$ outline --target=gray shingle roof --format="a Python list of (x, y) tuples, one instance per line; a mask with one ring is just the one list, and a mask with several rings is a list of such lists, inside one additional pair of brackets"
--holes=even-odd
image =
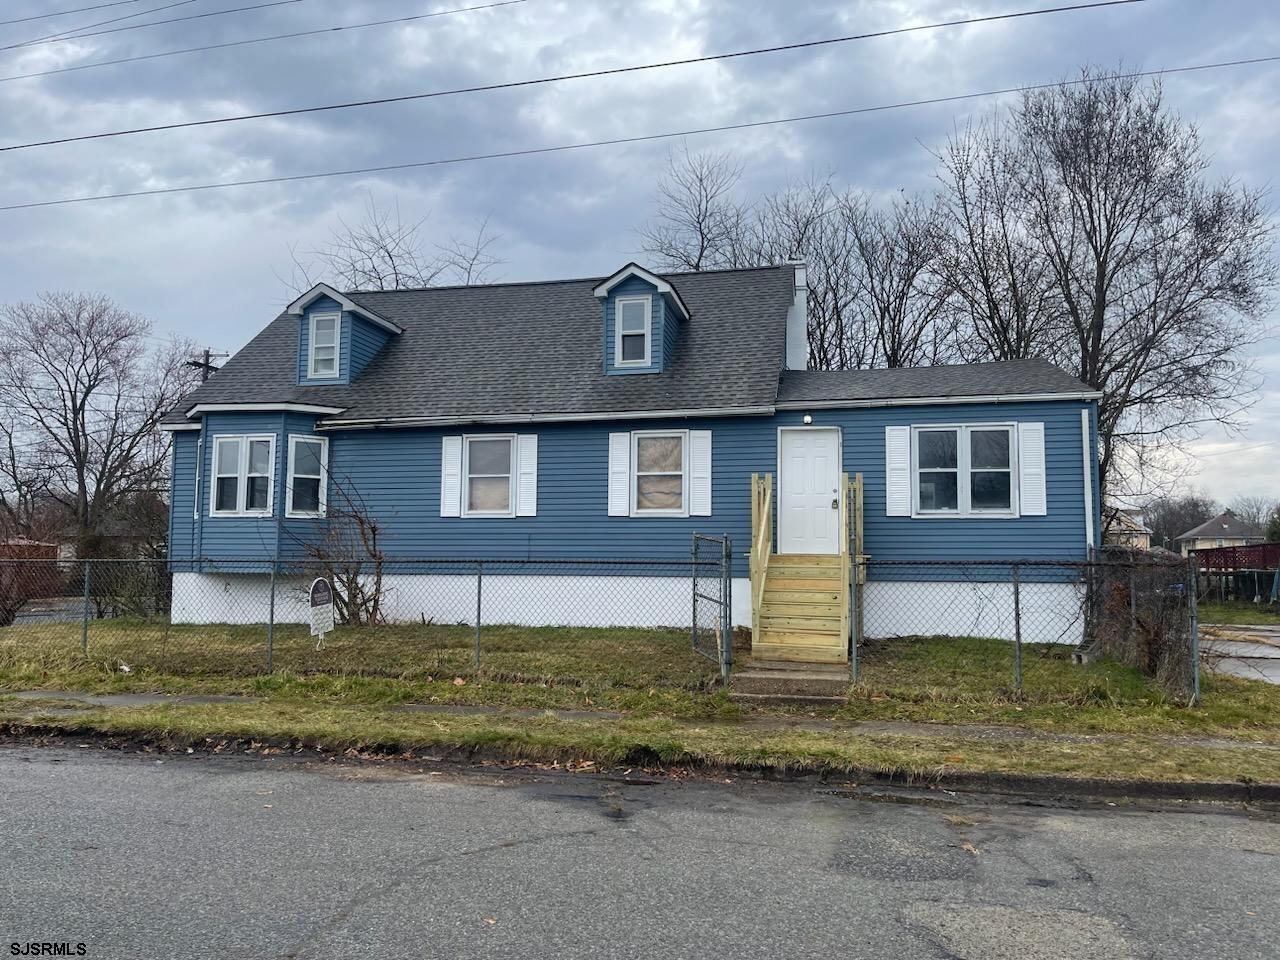
[(1175, 541), (1204, 538), (1262, 538), (1259, 530), (1239, 518), (1229, 510), (1178, 536)]
[(602, 306), (591, 291), (601, 279), (358, 293), (347, 294), (353, 301), (404, 327), (350, 386), (297, 386), (298, 318), (282, 314), (186, 399), (165, 421), (183, 422), (183, 412), (196, 403), (307, 403), (345, 408), (340, 420), (392, 417), (450, 418), (593, 414), (634, 411), (772, 407), (783, 361), (786, 315), (794, 295), (792, 266), (666, 275), (687, 305), (692, 317), (682, 325), (673, 363), (660, 375), (604, 376)]
[(892, 400), (909, 398), (1073, 394), (1092, 392), (1087, 385), (1049, 362), (1037, 359), (908, 368), (829, 371), (785, 371), (782, 375), (778, 398), (779, 403)]

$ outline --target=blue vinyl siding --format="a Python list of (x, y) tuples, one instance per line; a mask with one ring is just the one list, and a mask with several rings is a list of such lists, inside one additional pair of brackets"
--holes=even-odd
[(349, 341), (350, 347), (348, 351), (344, 351), (349, 357), (349, 379), (354, 381), (387, 343), (391, 336), (389, 332), (359, 316), (347, 314), (344, 317), (344, 342)]
[[(315, 416), (290, 413), (206, 414), (203, 424), (199, 479), (195, 492), (199, 505), (199, 517), (192, 537), (172, 541), (171, 558), (176, 562), (200, 558), (204, 563), (233, 560), (264, 561), (274, 556), (286, 557), (302, 555), (302, 541), (313, 537), (324, 529), (322, 520), (290, 519), (284, 517), (288, 435), (314, 435)], [(210, 516), (210, 485), (214, 440), (218, 435), (244, 435), (248, 434), (276, 436), (272, 513), (270, 517), (242, 517)], [(190, 470), (180, 480), (175, 470), (175, 503), (180, 483), (188, 489), (195, 481)], [(194, 511), (193, 497), (184, 492), (188, 518)], [(261, 570), (262, 563), (246, 566), (237, 565), (234, 569)], [(183, 526), (183, 517), (175, 513), (175, 530)], [(185, 554), (179, 549), (188, 542), (190, 546)]]
[[(310, 305), (299, 320), (299, 347), (297, 363), (298, 383), (302, 385), (321, 385), (348, 384), (356, 378), (374, 358), (390, 338), (391, 333), (361, 317), (342, 311), (339, 304), (329, 297), (321, 297)], [(336, 377), (311, 379), (308, 375), (310, 320), (314, 314), (328, 314), (335, 312), (340, 313), (338, 373)]]
[[(801, 425), (804, 411), (785, 411), (774, 416), (653, 421), (538, 424), (465, 430), (457, 428), (330, 432), (330, 482), (357, 492), (365, 508), (382, 523), (381, 540), (389, 556), (435, 558), (675, 558), (687, 555), (693, 531), (732, 536), (737, 576), (745, 576), (750, 532), (749, 477), (752, 471), (777, 475), (777, 428)], [(1080, 411), (1086, 404), (1066, 401), (810, 411), (814, 425), (840, 427), (844, 470), (864, 473), (865, 550), (876, 560), (1079, 559), (1085, 556), (1085, 512)], [(921, 519), (885, 516), (885, 427), (889, 425), (1044, 421), (1048, 515), (1007, 519)], [(612, 518), (607, 515), (608, 434), (615, 431), (659, 428), (708, 429), (713, 432), (713, 517)], [(442, 436), (489, 433), (536, 433), (539, 437), (538, 516), (525, 518), (440, 518)], [(202, 475), (202, 533), (194, 554), (208, 558), (264, 557), (279, 549), (283, 557), (300, 554), (299, 538), (324, 532), (323, 520), (283, 520), (285, 434), (310, 432), (313, 418), (294, 415), (209, 414), (206, 434), (277, 432), (276, 513), (271, 519), (208, 518), (207, 502), (211, 444), (206, 442)], [(175, 558), (182, 543), (175, 538)]]
[[(669, 558), (686, 556), (692, 531), (731, 535), (737, 575), (745, 576), (745, 555), (750, 539), (750, 472), (777, 474), (777, 428), (802, 424), (804, 411), (787, 411), (771, 417), (523, 425), (516, 428), (339, 431), (328, 435), (331, 483), (354, 491), (381, 525), (381, 541), (390, 556), (409, 558)], [(864, 474), (865, 547), (874, 560), (1084, 558), (1084, 492), (1080, 402), (1049, 402), (812, 411), (814, 425), (840, 427), (845, 471)], [(917, 518), (884, 516), (884, 427), (891, 425), (1022, 421), (1044, 421), (1048, 514), (1039, 518)], [(608, 434), (613, 430), (667, 428), (713, 430), (712, 517), (612, 517), (607, 515)], [(539, 434), (538, 517), (440, 517), (440, 451), (443, 435), (514, 432)], [(268, 520), (207, 516), (211, 444), (206, 441), (201, 486), (201, 530), (194, 556), (213, 558), (295, 556), (302, 551), (298, 540), (324, 531), (323, 520), (283, 520), (285, 435), (311, 431), (311, 418), (295, 415), (209, 415), (205, 433), (278, 433), (275, 515)]]
[(173, 452), (169, 520), (169, 557), (174, 558), (188, 558), (194, 555), (197, 521), (194, 515), (195, 510), (197, 453), (200, 439), (200, 431), (187, 430), (172, 432), (172, 448)]
[[(616, 375), (661, 373), (670, 363), (673, 356), (672, 349), (679, 332), (679, 318), (652, 284), (638, 277), (632, 277), (617, 285), (604, 300), (604, 367), (606, 374)], [(644, 367), (632, 367), (616, 368), (615, 363), (615, 352), (616, 340), (615, 330), (617, 297), (648, 295), (651, 299), (651, 339), (650, 349), (651, 365)]]

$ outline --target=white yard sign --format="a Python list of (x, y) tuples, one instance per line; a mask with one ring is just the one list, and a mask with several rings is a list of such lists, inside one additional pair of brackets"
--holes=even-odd
[(309, 596), (311, 635), (316, 636), (323, 640), (324, 635), (333, 630), (335, 625), (332, 587), (327, 579), (318, 578), (313, 581), (309, 591)]

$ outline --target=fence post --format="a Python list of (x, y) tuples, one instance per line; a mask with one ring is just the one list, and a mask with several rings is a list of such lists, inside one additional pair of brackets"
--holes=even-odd
[(722, 571), (723, 586), (721, 591), (722, 601), (722, 637), (721, 668), (722, 680), (727, 683), (731, 672), (733, 651), (732, 580), (732, 561), (731, 540), (726, 532), (723, 536)]
[(691, 649), (696, 652), (698, 648), (698, 594), (699, 590), (698, 575), (698, 535), (695, 530), (692, 537), (691, 559), (692, 593), (691, 642)]
[(269, 605), (269, 617), (267, 627), (267, 659), (266, 666), (268, 675), (273, 672), (273, 657), (274, 631), (276, 608), (276, 599), (278, 560), (273, 558), (271, 566)]
[(84, 562), (81, 643), (82, 655), (87, 657), (87, 645), (90, 614), (91, 570), (91, 560), (85, 558)]
[(1015, 682), (1015, 689), (1020, 696), (1023, 690), (1022, 653), (1022, 633), (1020, 595), (1020, 567), (1016, 562), (1012, 568), (1012, 575), (1014, 610), (1015, 654), (1014, 662)]
[(481, 663), (481, 627), (482, 603), (483, 561), (477, 561), (476, 599), (475, 647), (474, 656), (475, 667), (479, 668)]
[(1200, 697), (1200, 668), (1197, 601), (1198, 571), (1195, 555), (1193, 553), (1188, 561), (1188, 585), (1190, 624), (1191, 671), (1192, 693), (1191, 705), (1197, 705)]

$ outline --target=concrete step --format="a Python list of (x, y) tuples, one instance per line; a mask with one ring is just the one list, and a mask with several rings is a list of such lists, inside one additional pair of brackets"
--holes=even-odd
[(779, 705), (820, 708), (837, 708), (847, 704), (847, 698), (842, 695), (825, 696), (821, 695), (756, 693), (737, 692), (730, 687), (729, 696), (731, 700), (745, 704), (766, 706)]
[(844, 698), (851, 681), (846, 671), (779, 669), (751, 669), (733, 671), (730, 680), (730, 693), (766, 696), (811, 696)]

